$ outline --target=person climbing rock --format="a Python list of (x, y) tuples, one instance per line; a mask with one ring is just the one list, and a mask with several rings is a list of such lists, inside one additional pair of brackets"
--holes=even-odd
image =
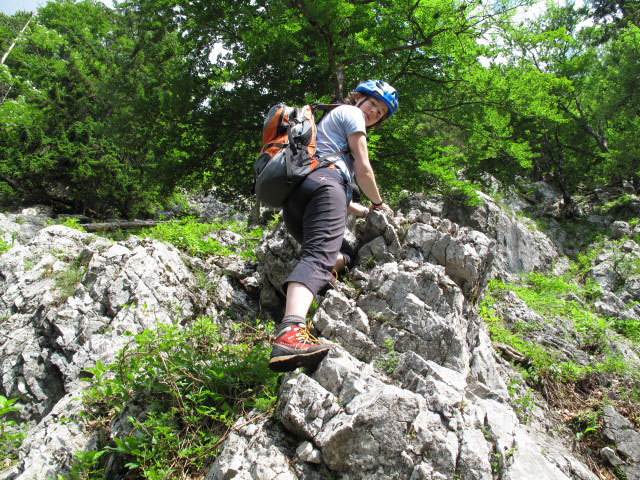
[[(346, 212), (364, 216), (372, 209), (390, 209), (383, 201), (377, 186), (375, 175), (369, 160), (366, 134), (369, 128), (376, 126), (394, 114), (398, 107), (398, 95), (396, 90), (384, 81), (369, 80), (362, 83), (345, 99), (344, 104), (328, 112), (318, 125), (316, 141), (318, 158), (329, 154), (328, 168), (317, 168), (289, 195), (283, 207), (283, 217), (287, 229), (302, 246), (299, 262), (285, 282), (287, 292), (285, 314), (271, 352), (269, 367), (275, 371), (282, 372), (294, 370), (299, 367), (314, 368), (335, 345), (321, 342), (310, 334), (305, 318), (315, 296), (332, 278), (332, 271), (339, 272), (354, 263), (354, 252), (344, 238)], [(369, 208), (352, 201), (353, 179), (372, 204)]]

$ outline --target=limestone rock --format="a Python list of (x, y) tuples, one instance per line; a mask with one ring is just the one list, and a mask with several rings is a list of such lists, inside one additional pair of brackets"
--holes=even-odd
[(515, 273), (546, 270), (559, 255), (557, 250), (549, 238), (537, 229), (509, 216), (489, 197), (482, 193), (478, 193), (482, 202), (479, 206), (471, 206), (449, 199), (442, 198), (440, 203), (417, 195), (412, 196), (403, 201), (402, 207), (405, 212), (414, 209), (456, 222), (461, 226), (469, 227), (480, 232), (496, 241), (496, 252), (493, 268), (499, 276), (508, 276)]
[(204, 480), (254, 480), (271, 479), (294, 480), (302, 479), (321, 480), (325, 477), (306, 465), (306, 459), (296, 463), (291, 461), (295, 458), (295, 448), (289, 446), (289, 440), (279, 427), (266, 419), (255, 416), (249, 419), (243, 418), (239, 419), (232, 431), (221, 452), (216, 459)]
[[(158, 324), (192, 318), (200, 308), (194, 276), (187, 268), (176, 250), (159, 242), (132, 237), (125, 242), (112, 242), (63, 226), (55, 225), (39, 230), (28, 244), (16, 247), (0, 258), (0, 314), (7, 317), (0, 325), (2, 333), (0, 337), (1, 392), (9, 398), (21, 397), (21, 421), (36, 428), (28, 435), (20, 462), (12, 470), (12, 479), (29, 480), (33, 478), (43, 478), (63, 466), (69, 466), (73, 452), (89, 448), (90, 436), (85, 435), (82, 420), (61, 424), (55, 423), (61, 409), (71, 409), (71, 397), (78, 397), (80, 391), (77, 383), (96, 362), (111, 363), (117, 353), (131, 338), (128, 333), (134, 334)], [(42, 476), (35, 477), (34, 471), (43, 471)], [(65, 435), (73, 435), (73, 440), (65, 440)]]
[(619, 468), (626, 473), (628, 478), (639, 478), (636, 476), (640, 470), (640, 433), (634, 429), (633, 424), (621, 415), (612, 407), (608, 405), (603, 408), (604, 429), (603, 430), (604, 435), (615, 444), (616, 451), (625, 462)]

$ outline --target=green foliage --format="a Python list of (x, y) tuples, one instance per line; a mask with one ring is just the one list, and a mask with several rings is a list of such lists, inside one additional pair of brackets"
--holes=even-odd
[(11, 247), (11, 245), (4, 240), (4, 239), (0, 237), (0, 255), (8, 251)]
[(132, 434), (124, 438), (118, 438), (106, 450), (126, 455), (128, 468), (145, 478), (152, 479), (175, 477), (197, 472), (209, 465), (230, 427), (242, 415), (254, 407), (266, 412), (273, 408), (276, 397), (277, 375), (269, 370), (266, 362), (270, 346), (268, 341), (269, 329), (238, 326), (236, 333), (240, 341), (231, 345), (221, 337), (217, 326), (210, 318), (200, 317), (188, 329), (175, 325), (159, 325), (156, 331), (147, 330), (135, 336), (135, 340), (120, 352), (115, 363), (107, 366), (99, 363), (91, 371), (95, 376), (83, 400), (89, 415), (94, 418), (108, 418), (121, 412), (126, 404), (132, 401), (149, 407), (145, 414), (137, 418), (127, 417), (133, 428)]
[[(42, 6), (0, 70), (0, 194), (5, 200), (20, 197), (46, 203), (52, 200), (73, 210), (98, 214), (119, 214), (129, 216), (150, 212), (165, 199), (180, 178), (188, 172), (187, 156), (197, 154), (197, 133), (186, 126), (194, 122), (194, 111), (202, 98), (202, 93), (197, 92), (198, 78), (189, 76), (189, 57), (171, 23), (158, 24), (149, 20), (145, 13), (123, 7), (118, 12), (94, 0), (75, 1), (59, 0)], [(0, 31), (0, 43), (10, 43), (24, 23), (24, 17), (17, 15), (0, 18), (9, 28)]]
[(376, 362), (376, 366), (380, 369), (389, 374), (393, 372), (396, 368), (398, 363), (398, 355), (395, 350), (393, 340), (387, 339), (385, 342), (385, 347), (386, 351), (384, 355), (383, 359)]
[[(186, 217), (179, 220), (159, 224), (152, 228), (143, 230), (141, 234), (173, 245), (177, 248), (192, 256), (205, 257), (213, 255), (221, 255), (226, 256), (235, 254), (245, 258), (255, 259), (254, 249), (264, 230), (261, 226), (247, 231), (244, 225), (232, 222), (224, 222), (200, 223), (195, 217)], [(242, 239), (238, 245), (224, 245), (206, 235), (217, 231), (228, 230), (240, 235)]]
[(613, 320), (613, 327), (616, 332), (625, 337), (630, 339), (635, 342), (640, 344), (640, 320), (632, 318), (618, 318)]
[(578, 441), (583, 440), (590, 436), (596, 436), (601, 432), (602, 428), (603, 418), (601, 409), (594, 410), (590, 409), (585, 409), (577, 412), (571, 421), (571, 425), (576, 432), (576, 438)]
[(77, 218), (67, 217), (65, 217), (59, 224), (64, 226), (78, 230), (83, 232), (87, 232), (86, 231), (82, 226), (80, 222)]
[(88, 259), (81, 256), (78, 256), (77, 258), (70, 262), (66, 269), (53, 273), (53, 277), (55, 281), (59, 294), (59, 301), (63, 302), (73, 295), (78, 285), (84, 276), (87, 270), (87, 265)]
[[(71, 210), (104, 215), (148, 215), (172, 199), (176, 186), (199, 187), (218, 186), (218, 193), (230, 196), (251, 191), (252, 161), (259, 149), (263, 115), (278, 101), (294, 104), (340, 99), (364, 78), (381, 78), (391, 81), (401, 94), (398, 114), (368, 138), (370, 155), (382, 189), (392, 196), (405, 189), (456, 195), (477, 203), (476, 185), (491, 175), (506, 183), (550, 179), (561, 189), (568, 212), (572, 197), (582, 190), (638, 178), (640, 158), (637, 67), (640, 49), (640, 34), (635, 13), (619, 15), (614, 2), (591, 2), (586, 6), (549, 4), (543, 15), (518, 23), (511, 18), (517, 8), (533, 2), (466, 2), (462, 9), (456, 0), (360, 3), (347, 0), (231, 2), (177, 4), (163, 0), (126, 0), (111, 9), (94, 0), (56, 0), (40, 8), (0, 71), (0, 199), (49, 202)], [(20, 13), (0, 16), (0, 44), (5, 50), (29, 17)]]
[[(524, 378), (536, 385), (549, 379), (566, 382), (574, 382), (585, 378), (596, 372), (605, 372), (625, 375), (629, 373), (629, 366), (608, 351), (607, 342), (613, 324), (607, 319), (602, 318), (591, 312), (587, 305), (587, 299), (591, 297), (591, 291), (572, 283), (568, 278), (531, 272), (518, 283), (508, 284), (495, 280), (490, 281), (489, 287), (490, 295), (486, 296), (477, 310), (488, 326), (493, 340), (508, 345), (527, 358), (527, 364), (522, 372)], [(601, 354), (601, 360), (589, 365), (579, 365), (571, 361), (559, 361), (557, 352), (551, 348), (537, 344), (527, 340), (527, 331), (543, 329), (545, 325), (518, 325), (508, 328), (495, 312), (494, 305), (497, 300), (507, 289), (513, 291), (531, 308), (550, 322), (563, 321), (572, 322), (581, 342), (582, 348)], [(578, 300), (567, 300), (567, 294), (571, 294)]]
[(515, 409), (515, 411), (518, 416), (524, 423), (528, 423), (529, 420), (535, 406), (532, 390), (524, 386), (525, 393), (521, 395), (521, 380), (517, 379), (512, 379), (507, 385), (507, 390)]
[(15, 405), (18, 400), (17, 398), (9, 399), (0, 394), (0, 457), (6, 460), (1, 466), (0, 464), (0, 469), (9, 466), (6, 462), (14, 462), (17, 458), (17, 452), (24, 438), (25, 434), (14, 420), (8, 420), (6, 417), (13, 412), (21, 410)]
[(103, 470), (99, 464), (100, 459), (106, 452), (106, 450), (91, 450), (89, 451), (79, 451), (74, 453), (74, 460), (71, 471), (66, 475), (57, 475), (57, 480), (101, 480), (103, 477)]

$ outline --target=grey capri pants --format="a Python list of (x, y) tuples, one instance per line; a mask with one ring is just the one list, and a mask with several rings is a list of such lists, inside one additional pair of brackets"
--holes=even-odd
[(342, 253), (347, 267), (352, 266), (355, 255), (353, 248), (344, 240), (345, 223), (347, 211), (346, 194), (347, 182), (338, 171), (326, 168), (320, 168), (310, 173), (300, 185), (290, 195), (284, 205), (283, 214), (285, 225), (290, 234), (303, 246), (299, 262), (285, 282), (285, 289), (288, 282), (302, 283), (315, 295), (328, 284), (338, 253)]

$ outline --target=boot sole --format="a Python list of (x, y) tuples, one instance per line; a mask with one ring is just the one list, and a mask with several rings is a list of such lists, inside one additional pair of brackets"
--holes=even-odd
[(328, 345), (326, 349), (318, 350), (310, 353), (278, 356), (271, 358), (268, 365), (271, 370), (277, 372), (289, 372), (301, 367), (312, 368), (318, 365), (318, 364), (327, 354), (333, 347)]

